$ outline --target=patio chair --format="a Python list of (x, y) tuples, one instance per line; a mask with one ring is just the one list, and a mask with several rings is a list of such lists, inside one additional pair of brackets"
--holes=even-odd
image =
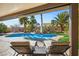
[[(23, 57), (25, 54), (29, 55), (33, 54), (32, 53), (30, 46), (30, 43), (28, 42), (11, 42), (11, 44), (12, 46), (10, 47), (18, 53), (16, 56), (18, 56), (20, 53)], [(15, 54), (14, 53), (14, 55), (15, 55)]]
[(70, 48), (69, 43), (70, 42), (65, 43), (55, 42), (53, 42), (49, 49), (49, 54), (54, 55), (63, 55), (63, 56), (67, 55), (66, 51)]

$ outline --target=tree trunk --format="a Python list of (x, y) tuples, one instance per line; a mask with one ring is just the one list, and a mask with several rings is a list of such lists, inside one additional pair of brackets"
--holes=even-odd
[(61, 32), (64, 32), (64, 26), (62, 25), (60, 25), (61, 29)]
[(24, 33), (26, 33), (26, 24), (24, 24)]
[(31, 24), (31, 30), (33, 33), (34, 25), (34, 24)]

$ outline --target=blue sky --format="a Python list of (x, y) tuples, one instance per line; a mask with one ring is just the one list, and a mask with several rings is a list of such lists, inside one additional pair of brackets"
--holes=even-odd
[[(65, 11), (69, 11), (67, 10), (59, 10), (57, 11), (46, 13), (43, 14), (43, 22), (46, 23), (50, 23), (52, 19), (53, 21), (55, 16), (56, 17), (58, 13), (64, 12)], [(14, 25), (12, 26), (17, 25), (21, 26), (19, 22), (19, 18), (15, 18), (17, 19), (6, 20), (8, 21), (2, 21), (2, 23), (3, 23), (9, 27), (9, 26)], [(35, 14), (35, 18), (38, 23), (42, 22), (41, 21), (41, 19), (40, 14), (36, 15)]]

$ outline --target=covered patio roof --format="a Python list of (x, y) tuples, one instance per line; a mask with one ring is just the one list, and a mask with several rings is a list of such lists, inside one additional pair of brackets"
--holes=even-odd
[[(13, 19), (21, 16), (24, 15), (36, 14), (48, 12), (59, 10), (67, 9), (69, 7), (64, 5), (68, 5), (68, 2), (67, 4), (59, 3), (53, 3), (55, 4), (49, 3), (4, 3), (2, 4), (1, 2), (0, 6), (1, 10), (0, 8), (0, 21)], [(59, 6), (63, 6), (64, 7), (62, 7)], [(59, 8), (57, 7), (61, 7), (60, 8)], [(53, 8), (54, 8), (54, 9), (53, 10)], [(49, 9), (50, 9), (50, 10), (49, 11)]]
[(44, 4), (46, 3), (0, 3), (0, 17), (1, 21), (3, 18), (8, 19), (6, 17), (10, 18), (8, 17), (13, 16), (14, 19), (15, 16), (13, 15), (18, 15), (16, 14), (25, 10), (39, 6)]

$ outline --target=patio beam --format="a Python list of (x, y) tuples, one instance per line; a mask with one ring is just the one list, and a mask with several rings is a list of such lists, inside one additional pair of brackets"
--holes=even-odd
[(72, 49), (72, 54), (71, 52), (72, 56), (78, 56), (78, 4), (77, 3), (73, 3), (70, 5), (71, 13), (71, 37)]

